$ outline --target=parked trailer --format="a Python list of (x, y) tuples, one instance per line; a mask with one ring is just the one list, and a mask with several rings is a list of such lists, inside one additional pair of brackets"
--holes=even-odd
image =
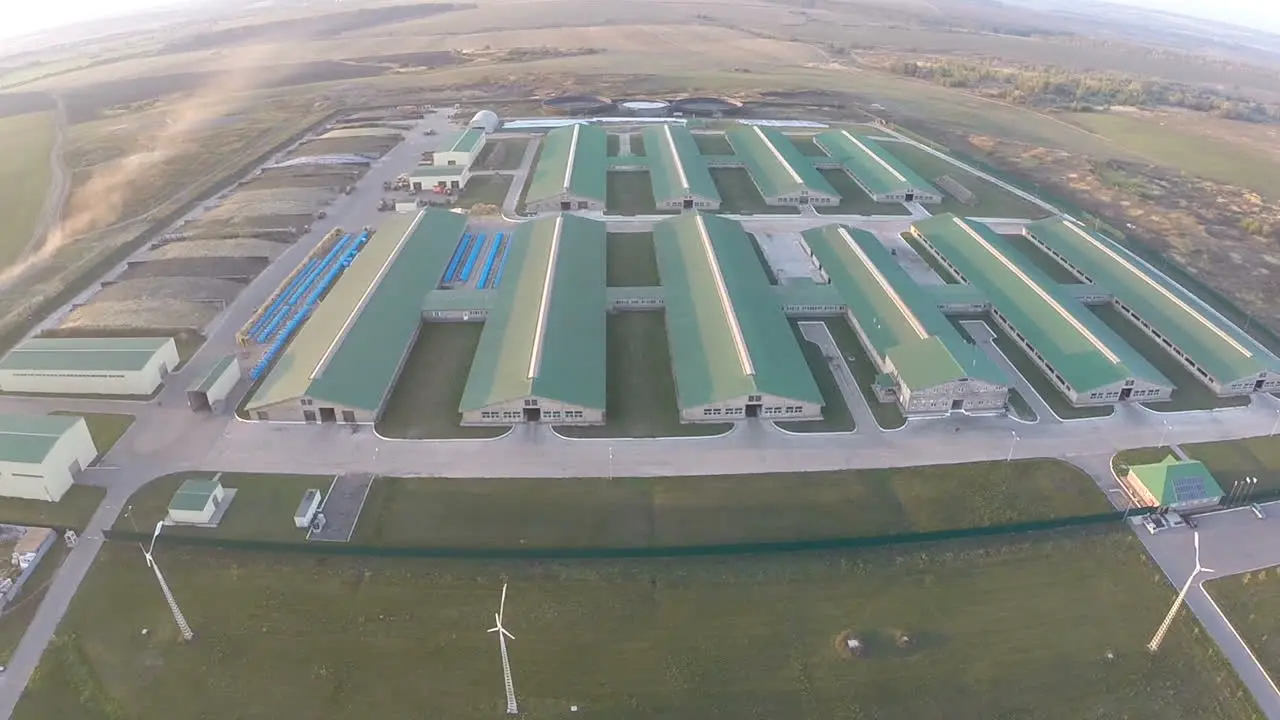
[(487, 254), (485, 261), (482, 267), (479, 279), (477, 285), (478, 289), (485, 289), (491, 277), (495, 261), (505, 241), (505, 237), (503, 233), (498, 233), (495, 237), (494, 243)]
[(449, 264), (446, 269), (443, 280), (445, 282), (452, 282), (456, 274), (458, 267), (470, 246), (470, 243), (473, 237), (471, 233), (465, 233), (455, 248), (455, 252)]
[(466, 262), (463, 266), (459, 278), (462, 283), (466, 283), (470, 278), (473, 269), (476, 262), (485, 243), (486, 234), (480, 234), (477, 239)]

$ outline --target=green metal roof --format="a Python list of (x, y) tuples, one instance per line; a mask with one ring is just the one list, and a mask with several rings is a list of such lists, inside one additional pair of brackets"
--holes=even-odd
[(606, 321), (605, 270), (606, 224), (565, 213), (523, 223), (512, 237), (504, 280), (483, 329), (460, 404), (460, 412), (476, 410), (499, 403), (531, 397), (554, 400), (582, 407), (604, 409), (606, 401)]
[(986, 355), (962, 338), (938, 308), (936, 300), (916, 284), (875, 236), (864, 230), (837, 225), (808, 230), (801, 234), (878, 354), (891, 360), (904, 384), (917, 390), (959, 380), (966, 377), (1005, 386), (1009, 384), (1006, 376)]
[(665, 299), (665, 313), (680, 407), (691, 408), (760, 393), (821, 405), (823, 399), (750, 241), (739, 223), (714, 215), (692, 213), (659, 222), (654, 227), (654, 240)]
[(1155, 272), (1144, 262), (1111, 240), (1063, 218), (1051, 218), (1027, 224), (1024, 233), (1064, 257), (1076, 268), (1132, 309), (1220, 382), (1227, 384), (1265, 372), (1280, 373), (1280, 360), (1261, 345), (1184, 289)]
[(818, 134), (815, 139), (818, 144), (876, 195), (903, 192), (925, 192), (937, 195), (938, 191), (929, 183), (873, 140), (866, 138), (859, 138), (842, 129)]
[(484, 135), (483, 129), (477, 128), (466, 130), (456, 137), (453, 143), (445, 152), (457, 152), (470, 153), (483, 141)]
[(1146, 465), (1131, 466), (1130, 470), (1158, 501), (1161, 506), (1169, 506), (1192, 501), (1221, 498), (1224, 494), (1220, 485), (1205, 465), (1201, 462), (1193, 460), (1180, 460), (1170, 455), (1158, 463)]
[(993, 307), (1010, 322), (1078, 394), (1134, 378), (1169, 388), (1173, 384), (1077, 300), (1031, 263), (1019, 264), (1020, 255), (1006, 241), (984, 224), (943, 214), (913, 224), (913, 228), (950, 263), (990, 298)]
[(604, 202), (606, 198), (606, 180), (608, 161), (606, 131), (598, 127), (580, 124), (550, 130), (542, 140), (539, 156), (526, 197), (526, 202), (534, 202), (561, 195), (567, 191), (574, 195)]
[(430, 292), (426, 297), (422, 306), (423, 312), (436, 311), (473, 311), (488, 310), (492, 307), (496, 291), (490, 290), (478, 290), (470, 288), (457, 287), (448, 289), (437, 289)]
[(649, 171), (655, 199), (658, 203), (695, 196), (719, 202), (721, 198), (693, 136), (684, 126), (661, 125), (646, 128), (643, 132), (646, 151), (652, 160)]
[(419, 165), (410, 175), (410, 179), (418, 178), (441, 177), (451, 177), (460, 176), (467, 168), (462, 165)]
[(191, 385), (189, 390), (199, 392), (206, 392), (224, 376), (228, 371), (237, 361), (236, 355), (227, 355), (218, 360), (205, 376)]
[(775, 130), (758, 126), (731, 128), (726, 134), (736, 154), (743, 161), (765, 198), (797, 194), (802, 190), (815, 194), (839, 197), (837, 192), (813, 165), (812, 161), (801, 153), (784, 134)]
[(37, 415), (3, 414), (0, 418), (0, 462), (25, 463), (42, 463), (56, 443), (75, 426), (85, 422), (82, 417), (71, 415)]
[(184, 481), (172, 498), (168, 506), (168, 510), (193, 511), (199, 511), (204, 509), (209, 499), (221, 484), (216, 479), (198, 479), (192, 478)]
[(416, 335), (426, 294), (437, 286), (468, 221), (466, 215), (430, 208), (422, 213), (390, 216), (346, 270), (297, 333), (246, 407), (250, 411), (304, 396), (345, 407), (379, 411), (394, 382), (401, 361)]
[(145, 337), (141, 338), (32, 338), (16, 346), (0, 360), (0, 369), (10, 370), (108, 372), (140, 371), (152, 360), (157, 352), (174, 342), (171, 337)]

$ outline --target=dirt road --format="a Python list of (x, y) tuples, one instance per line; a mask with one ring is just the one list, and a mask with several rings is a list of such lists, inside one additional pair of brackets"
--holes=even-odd
[(19, 262), (23, 261), (39, 250), (60, 221), (70, 188), (70, 173), (66, 166), (64, 152), (63, 152), (67, 134), (67, 121), (63, 99), (59, 96), (54, 96), (56, 105), (54, 139), (50, 156), (50, 186), (45, 198), (44, 206), (30, 241)]

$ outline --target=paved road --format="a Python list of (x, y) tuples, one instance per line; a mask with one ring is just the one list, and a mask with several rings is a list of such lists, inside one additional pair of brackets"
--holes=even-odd
[(1060, 423), (1061, 419), (1052, 410), (1034, 387), (994, 342), (995, 334), (986, 321), (964, 321), (960, 324), (965, 328), (980, 350), (986, 354), (994, 363), (1004, 371), (1023, 398), (1035, 412), (1038, 418), (1037, 422)]
[(821, 322), (800, 322), (799, 326), (804, 337), (819, 346), (828, 361), (837, 384), (853, 418), (857, 430), (869, 431), (878, 429), (878, 425), (867, 403), (865, 395), (859, 389), (855, 378), (849, 368), (827, 326)]

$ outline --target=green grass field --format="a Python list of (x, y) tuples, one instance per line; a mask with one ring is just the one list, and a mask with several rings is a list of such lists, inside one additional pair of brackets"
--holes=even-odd
[(85, 527), (105, 496), (105, 488), (77, 484), (73, 484), (58, 502), (51, 503), (43, 500), (32, 500), (6, 497), (0, 498), (0, 523), (19, 525), (35, 525), (73, 528), (79, 530)]
[(904, 426), (907, 421), (895, 403), (880, 403), (871, 387), (878, 372), (874, 363), (862, 346), (847, 319), (841, 318), (826, 318), (824, 322), (835, 341), (842, 355), (879, 426), (884, 429), (895, 429)]
[(827, 206), (816, 208), (821, 214), (895, 215), (909, 215), (910, 211), (902, 203), (877, 203), (863, 191), (844, 171), (827, 169), (819, 171), (841, 196), (841, 202), (835, 206)]
[(1153, 162), (1222, 183), (1248, 188), (1274, 199), (1280, 198), (1276, 183), (1277, 164), (1256, 152), (1247, 144), (1231, 142), (1195, 133), (1185, 132), (1174, 126), (1153, 122), (1152, 118), (1110, 113), (1077, 113), (1066, 116), (1071, 123), (1110, 139), (1130, 152), (1143, 156)]
[(484, 170), (515, 170), (520, 167), (521, 161), (530, 141), (522, 138), (512, 138), (487, 142), (476, 162), (476, 168)]
[(69, 551), (64, 541), (59, 537), (53, 543), (19, 593), (13, 600), (5, 605), (4, 612), (0, 617), (0, 666), (8, 664), (23, 635), (30, 624), (53, 578)]
[(788, 135), (787, 138), (796, 148), (800, 153), (808, 157), (823, 158), (829, 157), (814, 141), (814, 137), (810, 135)]
[(467, 184), (454, 203), (454, 207), (463, 208), (470, 208), (478, 204), (489, 204), (501, 208), (513, 181), (513, 175), (480, 175), (470, 178)]
[(722, 199), (720, 212), (736, 214), (799, 214), (799, 208), (767, 205), (746, 168), (711, 168), (710, 173)]
[(797, 323), (793, 320), (792, 325), (797, 342), (804, 354), (812, 375), (822, 393), (824, 403), (822, 419), (817, 421), (793, 422), (775, 422), (777, 426), (791, 432), (804, 433), (827, 432), (852, 432), (856, 426), (855, 422), (841, 392), (829, 363), (819, 346), (804, 338)]
[(1280, 568), (1274, 567), (1228, 577), (1211, 580), (1205, 584), (1205, 589), (1216, 602), (1266, 671), (1272, 678), (1280, 677), (1280, 582)]
[(0, 233), (0, 267), (6, 267), (16, 261), (26, 250), (32, 241), (39, 222), (44, 201), (50, 185), (51, 174), (50, 159), (56, 132), (53, 113), (46, 112), (9, 117), (0, 119), (0, 186), (0, 217), (4, 218), (3, 229)]
[[(508, 645), (522, 716), (536, 720), (579, 713), (606, 718), (874, 717), (883, 720), (969, 718), (1243, 720), (1258, 715), (1244, 688), (1191, 619), (1179, 618), (1158, 656), (1143, 650), (1151, 624), (1175, 594), (1129, 531), (1045, 533), (1015, 542), (971, 541), (886, 550), (705, 559), (518, 563), (290, 556), (163, 547), (157, 556), (198, 640), (180, 644), (166, 605), (132, 543), (106, 544), (15, 711), (16, 720), (244, 718), (405, 717), (491, 718), (503, 714), (501, 666), (489, 626), (503, 582), (511, 583), (503, 619), (516, 638)], [(865, 643), (865, 653), (854, 659), (838, 646), (850, 634)]]
[(950, 316), (949, 319), (962, 336), (972, 341), (972, 337), (962, 323), (975, 320), (984, 322), (995, 335), (994, 344), (1010, 361), (1055, 415), (1063, 419), (1074, 419), (1106, 417), (1114, 413), (1114, 408), (1110, 406), (1076, 407), (1070, 404), (1064, 394), (1054, 386), (1027, 354), (1002, 328), (985, 316)]
[(66, 411), (53, 411), (51, 415), (79, 416), (84, 418), (91, 436), (98, 451), (98, 455), (95, 461), (99, 460), (109, 452), (134, 422), (134, 416), (125, 414), (111, 414), (107, 413), (93, 414), (77, 413)]
[(1035, 422), (1039, 420), (1038, 415), (1035, 411), (1017, 389), (1010, 389), (1008, 396), (1008, 407), (1011, 413), (1016, 417), (1022, 420), (1030, 422)]
[(1042, 208), (937, 157), (915, 146), (904, 143), (886, 143), (885, 149), (933, 184), (940, 175), (948, 175), (972, 192), (977, 200), (974, 204), (968, 206), (943, 192), (944, 199), (941, 204), (927, 206), (931, 213), (938, 214), (950, 212), (960, 216), (979, 217), (1005, 217), (1037, 219), (1047, 217), (1049, 213)]
[(1159, 371), (1172, 381), (1176, 388), (1170, 400), (1166, 402), (1143, 403), (1146, 407), (1159, 412), (1171, 412), (1247, 406), (1250, 402), (1250, 396), (1219, 398), (1190, 371), (1158, 342), (1149, 336), (1112, 305), (1088, 307), (1092, 312)]
[(238, 539), (254, 539), (278, 542), (304, 542), (307, 531), (296, 528), (292, 520), (293, 514), (307, 489), (315, 488), (326, 492), (333, 478), (328, 476), (195, 472), (183, 472), (157, 478), (141, 488), (130, 497), (126, 510), (117, 519), (113, 527), (117, 531), (147, 532), (166, 516), (168, 505), (177, 489), (189, 478), (205, 479), (217, 475), (224, 488), (237, 490), (236, 495), (216, 528), (172, 526), (165, 530), (165, 534)]
[(592, 438), (691, 436), (717, 435), (730, 430), (731, 424), (709, 423), (686, 424), (680, 421), (670, 354), (663, 312), (615, 312), (607, 317), (607, 424), (600, 426), (558, 426), (556, 430), (567, 437)]
[(693, 136), (700, 153), (705, 156), (726, 156), (735, 154), (733, 149), (726, 135), (722, 133), (694, 133)]
[(648, 172), (616, 172), (607, 172), (606, 214), (623, 215), (644, 215), (655, 214), (659, 212), (655, 201)]
[(417, 439), (440, 438), (488, 438), (500, 436), (508, 430), (504, 427), (461, 427), (458, 407), (483, 326), (479, 323), (424, 323), (415, 344), (393, 389), (376, 431), (387, 437)]
[(660, 280), (652, 231), (639, 233), (608, 233), (607, 238), (606, 273), (608, 287), (652, 287), (660, 285)]
[(1043, 272), (1052, 280), (1060, 284), (1081, 284), (1080, 280), (1069, 270), (1034, 242), (1020, 234), (1000, 235), (1019, 255), (1027, 260), (1030, 264)]
[[(1251, 494), (1257, 498), (1273, 498), (1280, 494), (1280, 435), (1239, 440), (1208, 443), (1179, 444), (1190, 457), (1204, 462), (1225, 491), (1229, 491), (1234, 483), (1246, 477), (1255, 477), (1259, 480)], [(1169, 453), (1162, 450), (1149, 448), (1120, 452), (1116, 460), (1121, 463), (1132, 464), (1157, 461)], [(1178, 443), (1176, 427), (1166, 438), (1167, 443)]]

